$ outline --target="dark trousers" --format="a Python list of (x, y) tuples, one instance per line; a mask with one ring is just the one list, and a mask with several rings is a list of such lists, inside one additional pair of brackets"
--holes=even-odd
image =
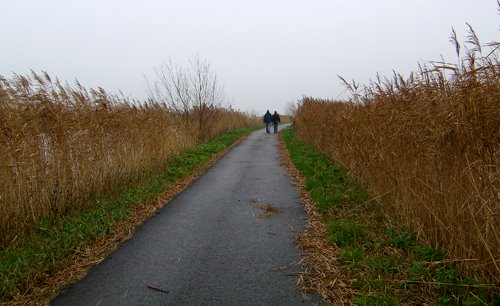
[(277, 133), (278, 131), (278, 122), (273, 122), (274, 129), (274, 133)]
[(269, 133), (270, 133), (270, 129), (269, 128), (270, 122), (266, 122), (265, 125), (266, 123), (266, 132)]

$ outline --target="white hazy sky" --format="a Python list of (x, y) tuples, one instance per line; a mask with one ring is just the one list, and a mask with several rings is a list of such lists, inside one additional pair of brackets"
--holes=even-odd
[(32, 69), (37, 72), (44, 71), (73, 85), (76, 77), (84, 86), (93, 88), (100, 86), (110, 92), (122, 91), (126, 96), (141, 99), (147, 97), (144, 76), (152, 77), (154, 68), (171, 59), (182, 64), (196, 54), (210, 63), (224, 86), (227, 97), (235, 108), (260, 114), (269, 109), (284, 113), (287, 103), (296, 101), (304, 95), (325, 98), (342, 98), (344, 89), (336, 75), (365, 84), (378, 73), (390, 77), (393, 69), (405, 75), (417, 69), (417, 63), (440, 59), (442, 54), (446, 60), (456, 62), (454, 50), (448, 40), (453, 26), (461, 40), (465, 40), (467, 22), (471, 24), (484, 44), (499, 39), (500, 18), (496, 0), (238, 0), (49, 0), (2, 0), (0, 8), (0, 74), (9, 78), (15, 73), (26, 74)]

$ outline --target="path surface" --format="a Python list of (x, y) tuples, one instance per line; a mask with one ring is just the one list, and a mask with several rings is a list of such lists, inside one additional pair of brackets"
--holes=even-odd
[[(305, 214), (297, 192), (290, 183), (284, 169), (280, 166), (277, 135), (259, 130), (235, 147), (187, 189), (177, 196), (156, 215), (144, 223), (131, 238), (102, 263), (92, 268), (84, 279), (68, 287), (53, 301), (51, 305), (312, 305), (321, 302), (315, 297), (304, 297), (295, 285), (300, 252), (294, 245), (296, 233), (305, 225)], [(168, 291), (167, 293), (147, 288), (146, 284)], [(265, 211), (265, 207), (274, 207), (277, 211)]]

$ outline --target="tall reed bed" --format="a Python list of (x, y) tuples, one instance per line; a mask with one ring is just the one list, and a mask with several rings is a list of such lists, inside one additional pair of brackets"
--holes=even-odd
[[(153, 173), (156, 169), (167, 166), (170, 159), (181, 151), (198, 144), (200, 132), (192, 118), (178, 115), (165, 106), (153, 102), (141, 103), (106, 93), (103, 89), (89, 90), (77, 83), (73, 88), (51, 79), (47, 73), (40, 75), (33, 73), (29, 76), (16, 75), (11, 79), (0, 77), (0, 247), (8, 245), (19, 231), (43, 217), (52, 218), (59, 214), (65, 214), (85, 206), (91, 196), (115, 191), (129, 181)], [(252, 119), (242, 113), (226, 108), (204, 110), (218, 120), (203, 132), (210, 138), (232, 129), (253, 124)]]
[(362, 89), (355, 84), (346, 84), (354, 93), (351, 101), (332, 101), (305, 97), (299, 104), (294, 120), (298, 135), (334, 161), (348, 168), (351, 175), (367, 185), (390, 214), (395, 214), (400, 225), (417, 228), (420, 238), (426, 242), (449, 251), (450, 258), (472, 275), (498, 282), (500, 281), (500, 204), (499, 200), (500, 114), (500, 66), (497, 58), (499, 43), (490, 44), (493, 50), (484, 51), (471, 27), (468, 41), (473, 47), (466, 50), (464, 56), (459, 55), (461, 47), (453, 34), (452, 38), (460, 59), (459, 64), (431, 63), (429, 68), (423, 66), (408, 78), (396, 73), (392, 79), (378, 79)]

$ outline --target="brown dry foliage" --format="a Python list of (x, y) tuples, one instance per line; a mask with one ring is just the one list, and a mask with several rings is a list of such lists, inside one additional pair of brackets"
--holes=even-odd
[[(71, 87), (51, 78), (47, 73), (37, 74), (33, 72), (30, 76), (15, 75), (12, 79), (0, 78), (0, 247), (7, 245), (15, 236), (16, 232), (45, 217), (52, 218), (59, 214), (65, 214), (85, 206), (90, 198), (97, 194), (113, 192), (131, 180), (147, 175), (167, 165), (170, 159), (181, 151), (198, 144), (200, 132), (189, 118), (184, 118), (158, 103), (142, 103), (106, 93), (102, 88), (88, 90), (76, 82), (76, 86)], [(218, 122), (203, 132), (210, 139), (232, 129), (256, 124), (245, 114), (226, 108), (213, 108), (204, 111), (213, 113)]]
[(449, 251), (449, 256), (459, 261), (462, 269), (473, 275), (496, 282), (500, 282), (500, 221), (499, 186), (500, 66), (497, 58), (499, 43), (488, 44), (494, 49), (490, 52), (483, 51), (474, 32), (471, 27), (468, 42), (473, 47), (461, 58), (459, 44), (453, 33), (452, 39), (460, 59), (459, 64), (437, 62), (431, 63), (431, 68), (423, 67), (407, 79), (395, 73), (393, 78), (383, 80), (379, 78), (360, 92), (360, 88), (346, 83), (353, 91), (353, 98), (349, 101), (332, 101), (305, 97), (300, 103), (294, 118), (294, 124), (300, 138), (308, 142), (330, 159), (350, 170), (350, 175), (366, 185), (390, 214), (394, 214), (399, 224), (416, 228), (422, 241)]
[(319, 295), (326, 302), (332, 305), (353, 305), (352, 299), (355, 294), (354, 290), (348, 285), (349, 281), (349, 274), (345, 273), (341, 273), (338, 255), (338, 247), (328, 241), (326, 237), (326, 229), (323, 215), (319, 213), (311, 196), (306, 190), (306, 183), (304, 178), (296, 168), (291, 159), (283, 139), (282, 134), (279, 134), (279, 146), (281, 157), (281, 165), (287, 169), (287, 173), (295, 187), (299, 190), (303, 204), (307, 214), (307, 222), (305, 228), (297, 234), (297, 245), (304, 251), (299, 262), (303, 266), (303, 270), (299, 274), (297, 284), (306, 293)]

